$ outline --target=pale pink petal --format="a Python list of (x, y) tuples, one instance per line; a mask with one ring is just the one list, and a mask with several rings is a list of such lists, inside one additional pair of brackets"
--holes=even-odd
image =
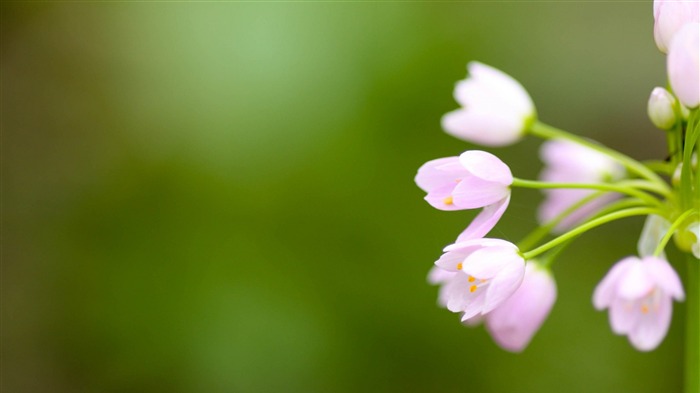
[(443, 284), (447, 282), (455, 276), (455, 272), (448, 271), (437, 266), (433, 266), (430, 271), (428, 275), (428, 283), (435, 285), (439, 284)]
[(649, 351), (655, 349), (661, 342), (665, 336), (670, 325), (672, 314), (672, 299), (668, 296), (663, 296), (659, 301), (658, 307), (654, 310), (650, 310), (647, 314), (642, 316), (635, 329), (629, 332), (629, 339), (631, 344), (637, 349), (641, 351)]
[[(470, 313), (474, 312), (478, 313), (480, 309), (479, 305), (480, 301), (479, 299), (483, 297), (480, 291), (473, 292), (469, 290), (471, 284), (468, 280), (468, 275), (459, 272), (446, 286), (446, 296), (447, 300), (446, 305), (448, 309), (453, 312), (461, 312)], [(474, 309), (476, 306), (476, 312)]]
[(460, 242), (472, 239), (481, 238), (487, 234), (498, 222), (506, 210), (510, 200), (510, 194), (507, 197), (496, 203), (485, 207), (474, 219), (470, 224), (458, 237), (457, 242)]
[(460, 318), (461, 322), (466, 326), (471, 327), (477, 326), (483, 322), (485, 318), (485, 316), (481, 314), (478, 314), (471, 317), (465, 319), (463, 314)]
[(512, 184), (513, 180), (512, 174), (508, 166), (496, 156), (488, 152), (476, 150), (471, 150), (463, 153), (459, 156), (459, 160), (463, 167), (467, 169), (472, 174), (480, 179), (501, 184), (505, 186)]
[(511, 243), (502, 239), (492, 238), (479, 238), (477, 239), (472, 239), (452, 244), (445, 247), (442, 251), (449, 252), (453, 251), (468, 252), (472, 252), (476, 249), (475, 247), (481, 248), (484, 247), (516, 247)]
[(527, 263), (526, 272), (522, 283), (513, 295), (492, 311), (486, 315), (486, 327), (496, 343), (504, 349), (514, 352), (520, 352), (526, 347), (534, 335), (539, 329), (549, 313), (556, 299), (556, 286), (550, 274), (540, 268), (534, 267), (532, 263)]
[(679, 301), (684, 299), (684, 290), (680, 279), (675, 271), (666, 260), (654, 257), (647, 257), (643, 259), (643, 263), (645, 264), (650, 276), (654, 279), (656, 285), (669, 295)]
[[(445, 270), (449, 272), (455, 272), (459, 271), (458, 265), (463, 262), (470, 253), (471, 252), (448, 252), (443, 254), (434, 264), (441, 269)], [(473, 249), (479, 249), (476, 245)]]
[(458, 157), (447, 157), (429, 161), (420, 167), (416, 176), (415, 181), (418, 186), (427, 193), (436, 188), (442, 187), (446, 184), (451, 184), (456, 185), (457, 181), (469, 173), (461, 164)]
[(593, 301), (594, 307), (599, 310), (602, 310), (611, 305), (617, 294), (618, 281), (634, 263), (637, 263), (637, 258), (633, 257), (628, 257), (616, 263), (597, 286), (594, 292)]
[(667, 68), (669, 81), (674, 93), (682, 104), (689, 108), (696, 108), (700, 103), (700, 64), (699, 60), (700, 52), (700, 23), (688, 23), (677, 32), (673, 38), (670, 45), (667, 60)]
[(512, 295), (519, 287), (523, 279), (525, 271), (524, 261), (521, 259), (512, 261), (514, 262), (504, 267), (491, 281), (486, 291), (482, 313), (487, 313), (493, 310)]
[(476, 177), (471, 176), (463, 179), (452, 191), (453, 201), (454, 205), (464, 209), (468, 209), (479, 208), (494, 204), (507, 197), (510, 193), (510, 188), (497, 183), (487, 181)]
[(470, 319), (478, 316), (482, 314), (482, 310), (484, 306), (484, 300), (485, 296), (482, 294), (478, 294), (480, 295), (475, 296), (471, 302), (463, 309), (463, 314), (460, 321), (466, 321)]
[(463, 109), (459, 109), (448, 113), (442, 117), (442, 127), (449, 134), (460, 139), (487, 146), (504, 146), (514, 143), (522, 137), (524, 120), (507, 115), (507, 113), (488, 113), (471, 111)]
[(649, 273), (646, 266), (640, 261), (630, 264), (630, 266), (625, 273), (620, 279), (617, 284), (617, 295), (622, 298), (632, 300), (643, 297), (653, 290), (655, 286), (655, 282), (653, 277)]
[(430, 191), (424, 198), (430, 205), (440, 210), (448, 211), (461, 210), (465, 209), (465, 207), (458, 206), (454, 201), (454, 197), (453, 195), (456, 183), (450, 183), (440, 187), (436, 188)]
[(502, 71), (479, 62), (469, 62), (467, 67), (470, 75), (483, 84), (489, 86), (491, 91), (500, 97), (500, 103), (499, 107), (505, 107), (522, 116), (533, 114), (535, 110), (533, 102), (522, 85), (513, 78)]
[(467, 274), (475, 277), (479, 279), (489, 279), (499, 274), (503, 269), (509, 265), (516, 265), (524, 268), (524, 260), (517, 253), (515, 246), (510, 246), (506, 247), (490, 247), (479, 249), (470, 254), (463, 262), (462, 271)]
[(700, 17), (700, 11), (699, 2), (695, 0), (655, 0), (653, 13), (655, 21), (654, 26), (654, 36), (657, 46), (662, 52), (666, 53), (674, 37), (683, 26), (689, 23), (698, 22)]
[(619, 334), (628, 334), (636, 325), (641, 315), (639, 302), (628, 300), (617, 299), (610, 305), (609, 318), (611, 327), (614, 333)]

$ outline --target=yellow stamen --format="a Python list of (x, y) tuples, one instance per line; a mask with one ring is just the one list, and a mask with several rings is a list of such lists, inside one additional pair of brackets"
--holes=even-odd
[(453, 205), (453, 197), (451, 196), (447, 196), (449, 197), (444, 198), (443, 201), (445, 205)]
[(469, 276), (468, 280), (471, 284), (472, 283), (476, 280), (473, 276)]
[(647, 314), (649, 311), (649, 307), (646, 305), (642, 305), (641, 310), (643, 314)]
[(462, 270), (463, 265), (460, 261), (460, 263), (458, 263), (456, 267), (457, 267), (457, 270)]
[(476, 285), (472, 285), (469, 289), (470, 293), (472, 293), (476, 291), (477, 290), (477, 286)]

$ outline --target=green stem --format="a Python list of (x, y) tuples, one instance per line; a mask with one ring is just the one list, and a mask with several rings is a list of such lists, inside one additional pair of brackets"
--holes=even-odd
[(696, 393), (700, 392), (700, 260), (694, 258), (692, 254), (688, 254), (688, 264), (686, 288), (686, 321), (685, 344), (685, 393)]
[(539, 189), (588, 189), (622, 193), (636, 197), (644, 201), (653, 206), (660, 206), (661, 202), (652, 196), (636, 188), (629, 186), (616, 184), (598, 183), (561, 183), (534, 181), (514, 178), (511, 186), (516, 187)]
[(632, 172), (655, 183), (659, 183), (662, 187), (669, 188), (663, 179), (653, 171), (638, 161), (628, 156), (600, 144), (578, 136), (540, 122), (535, 122), (529, 129), (530, 133), (544, 139), (565, 139), (590, 148), (604, 154), (617, 161)]
[(697, 213), (692, 209), (686, 211), (677, 218), (669, 228), (667, 232), (661, 240), (653, 254), (654, 256), (658, 256), (662, 252), (666, 245), (673, 235), (676, 230), (684, 223), (685, 219), (691, 215)]
[(606, 193), (601, 191), (590, 195), (578, 201), (567, 208), (554, 218), (543, 225), (538, 227), (517, 244), (520, 249), (528, 249), (538, 242), (551, 232), (561, 221), (576, 211), (592, 201), (605, 194)]
[(638, 208), (632, 208), (615, 212), (589, 221), (574, 229), (544, 244), (537, 248), (527, 252), (522, 253), (523, 258), (527, 260), (532, 258), (560, 244), (593, 228), (618, 219), (634, 216), (654, 214), (663, 215), (663, 212), (657, 209), (646, 207), (640, 207)]

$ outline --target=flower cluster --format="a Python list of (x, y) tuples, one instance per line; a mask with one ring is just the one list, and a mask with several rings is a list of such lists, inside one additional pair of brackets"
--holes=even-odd
[[(544, 167), (537, 181), (517, 178), (502, 160), (487, 151), (469, 150), (459, 155), (430, 161), (421, 166), (414, 181), (426, 193), (425, 200), (433, 207), (445, 211), (482, 209), (453, 243), (447, 246), (428, 276), (429, 282), (440, 286), (438, 304), (459, 315), (465, 325), (471, 326), (483, 323), (497, 344), (509, 351), (520, 352), (527, 346), (552, 309), (557, 292), (551, 266), (573, 239), (586, 231), (615, 220), (635, 216), (648, 216), (638, 243), (638, 255), (623, 258), (613, 266), (594, 291), (593, 304), (597, 310), (609, 309), (610, 324), (614, 333), (627, 336), (632, 346), (642, 351), (653, 350), (663, 341), (671, 322), (673, 300), (682, 301), (685, 295), (680, 278), (666, 258), (664, 250), (672, 238), (680, 250), (700, 259), (700, 178), (696, 151), (700, 149), (700, 88), (698, 58), (700, 25), (698, 4), (655, 0), (654, 5), (654, 38), (660, 50), (667, 54), (668, 79), (671, 91), (658, 87), (653, 90), (647, 108), (652, 123), (669, 134), (669, 160), (641, 162), (595, 142), (545, 124), (538, 119), (533, 101), (520, 83), (499, 70), (477, 62), (468, 63), (468, 77), (456, 84), (454, 95), (461, 108), (446, 114), (441, 121), (446, 133), (468, 142), (489, 146), (504, 146), (517, 142), (528, 135), (544, 139), (540, 152)], [(487, 236), (507, 210), (513, 188), (541, 189), (545, 197), (538, 210), (539, 227), (517, 244)]]

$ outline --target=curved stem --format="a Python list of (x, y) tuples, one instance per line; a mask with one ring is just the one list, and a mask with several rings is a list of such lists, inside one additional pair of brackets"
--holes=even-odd
[(632, 172), (655, 183), (657, 183), (668, 190), (668, 186), (661, 177), (638, 161), (628, 156), (609, 148), (594, 142), (540, 122), (536, 122), (529, 128), (531, 133), (544, 139), (565, 139), (590, 148), (604, 154), (617, 161)]
[(691, 209), (686, 211), (677, 218), (669, 228), (667, 232), (661, 240), (653, 254), (654, 256), (658, 256), (663, 250), (668, 242), (671, 238), (678, 227), (683, 224), (683, 223), (689, 216), (698, 213)]
[(653, 214), (663, 215), (663, 212), (657, 209), (646, 207), (641, 207), (637, 208), (632, 208), (615, 212), (592, 220), (544, 244), (537, 248), (527, 252), (521, 253), (524, 259), (530, 259), (560, 244), (593, 228), (607, 223), (619, 219), (633, 216)]
[(674, 166), (670, 162), (658, 160), (648, 160), (642, 162), (645, 166), (651, 170), (655, 171), (655, 172), (667, 175), (672, 175)]
[(554, 229), (561, 221), (580, 208), (597, 198), (605, 194), (606, 193), (601, 191), (590, 195), (573, 204), (559, 214), (553, 219), (543, 225), (538, 227), (517, 244), (520, 249), (526, 249), (537, 243)]
[(656, 206), (660, 206), (661, 202), (652, 196), (636, 188), (624, 185), (601, 183), (563, 183), (545, 182), (526, 180), (515, 178), (513, 180), (512, 186), (516, 187), (540, 189), (563, 189), (588, 189), (622, 193), (636, 197), (646, 202), (650, 205)]

